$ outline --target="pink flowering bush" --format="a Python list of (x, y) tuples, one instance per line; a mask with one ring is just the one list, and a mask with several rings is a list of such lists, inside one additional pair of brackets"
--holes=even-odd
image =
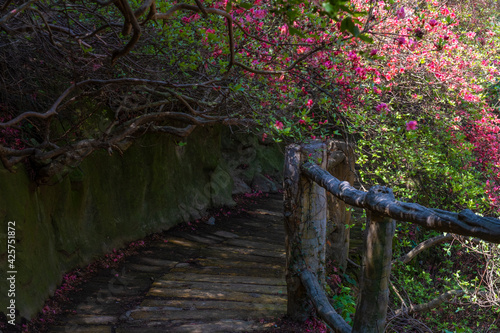
[[(248, 34), (262, 36), (262, 44), (256, 46), (244, 37), (237, 58), (253, 66), (246, 73), (248, 81), (242, 81), (246, 92), (258, 101), (260, 110), (256, 115), (259, 122), (279, 140), (302, 141), (310, 139), (322, 139), (352, 135), (358, 138), (359, 163), (363, 166), (361, 175), (366, 183), (381, 183), (393, 186), (397, 194), (422, 203), (442, 208), (456, 209), (469, 208), (486, 213), (494, 213), (492, 190), (496, 181), (481, 170), (478, 151), (485, 148), (490, 139), (485, 138), (480, 146), (463, 131), (466, 124), (457, 124), (452, 120), (466, 114), (472, 123), (480, 118), (487, 102), (484, 98), (484, 89), (498, 77), (498, 65), (494, 61), (496, 38), (495, 26), (489, 23), (492, 13), (485, 2), (472, 6), (462, 3), (433, 2), (424, 7), (415, 7), (411, 1), (401, 1), (392, 6), (380, 1), (373, 2), (356, 0), (351, 2), (357, 9), (372, 13), (371, 17), (362, 16), (354, 20), (360, 32), (358, 39), (347, 33), (341, 23), (320, 15), (307, 15), (316, 11), (316, 7), (302, 4), (296, 9), (301, 16), (291, 24), (265, 25), (274, 14), (269, 2), (260, 1), (255, 6), (269, 13), (264, 19), (252, 16), (252, 12), (238, 7), (233, 7), (233, 14)], [(277, 74), (264, 76), (254, 72), (259, 71)], [(485, 118), (492, 122), (495, 116)], [(301, 32), (293, 35), (292, 30)], [(370, 37), (374, 43), (367, 43)]]

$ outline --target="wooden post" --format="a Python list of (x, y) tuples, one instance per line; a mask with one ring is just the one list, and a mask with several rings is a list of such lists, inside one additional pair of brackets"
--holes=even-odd
[[(350, 228), (346, 228), (351, 222), (351, 212), (347, 210), (347, 206), (345, 202), (334, 197), (331, 193), (327, 192), (327, 203), (328, 207), (327, 216), (327, 235), (326, 258), (332, 260), (336, 266), (340, 268), (342, 272), (345, 272), (348, 257), (350, 236)], [(328, 157), (327, 166), (326, 170), (333, 176), (342, 181), (346, 181), (353, 185), (355, 178), (355, 159), (353, 146), (342, 141), (337, 140), (328, 142), (328, 147), (327, 151)]]
[[(395, 222), (390, 218), (382, 216), (367, 210), (367, 235), (365, 239), (365, 246), (362, 267), (362, 278), (360, 286), (360, 295), (357, 306), (354, 320), (352, 333), (380, 333), (384, 332), (388, 302), (389, 302), (389, 281), (391, 269), (392, 249), (392, 241), (395, 231)], [(378, 195), (384, 195), (390, 198), (394, 199), (391, 189), (380, 186), (374, 186), (369, 191), (367, 197), (367, 202)]]
[(284, 179), (284, 217), (285, 223), (287, 260), (286, 275), (288, 299), (287, 314), (298, 321), (304, 321), (309, 317), (311, 310), (311, 304), (308, 299), (305, 288), (302, 283), (299, 275), (302, 269), (308, 269), (316, 274), (320, 283), (324, 283), (325, 274), (324, 270), (325, 258), (326, 228), (326, 191), (318, 185), (300, 174), (300, 166), (307, 160), (313, 161), (322, 167), (326, 168), (326, 144), (319, 142), (314, 142), (303, 146), (291, 145), (287, 147), (285, 156)]

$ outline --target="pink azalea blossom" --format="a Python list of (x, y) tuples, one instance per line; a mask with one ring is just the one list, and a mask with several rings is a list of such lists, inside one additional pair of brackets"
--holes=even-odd
[(380, 104), (376, 106), (376, 110), (379, 112), (381, 112), (383, 110), (388, 110), (388, 105), (385, 103), (380, 103)]
[(288, 30), (289, 30), (287, 25), (285, 24), (279, 28), (281, 34), (288, 34)]
[(415, 40), (409, 39), (408, 46), (410, 49), (410, 50), (414, 51), (417, 45), (418, 45), (417, 42), (413, 41)]
[(311, 108), (314, 103), (312, 99), (309, 99), (306, 104), (307, 107)]
[(398, 11), (397, 9), (396, 15), (397, 13), (397, 18), (400, 19), (404, 19), (406, 15), (404, 9), (404, 7), (401, 7)]
[(471, 39), (473, 39), (476, 35), (476, 33), (474, 32), (470, 32), (466, 33), (466, 36)]
[(276, 129), (281, 130), (283, 129), (284, 125), (281, 121), (276, 121), (275, 124)]
[(370, 56), (374, 56), (378, 53), (378, 49), (373, 49), (372, 51), (371, 49)]
[(417, 128), (417, 121), (410, 121), (406, 123), (406, 130), (410, 131), (411, 130), (416, 130)]
[(267, 11), (265, 10), (255, 10), (253, 13), (255, 18), (257, 19), (261, 19), (265, 18), (266, 14), (267, 16)]
[(438, 25), (438, 21), (434, 19), (432, 19), (428, 22), (431, 27), (436, 27), (434, 26)]
[(299, 124), (303, 124), (302, 125), (306, 124), (306, 121), (302, 119), (300, 119), (299, 122)]

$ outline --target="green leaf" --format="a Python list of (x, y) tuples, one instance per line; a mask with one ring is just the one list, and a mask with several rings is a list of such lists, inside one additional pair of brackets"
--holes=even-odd
[(366, 42), (371, 44), (372, 43), (374, 42), (373, 39), (365, 34), (360, 34), (360, 35), (356, 37), (358, 37), (362, 40)]
[(249, 3), (240, 3), (239, 6), (243, 8), (248, 10), (252, 8), (253, 6), (253, 4)]
[(297, 35), (301, 37), (302, 37), (306, 36), (302, 33), (302, 31), (291, 26), (289, 26), (289, 33), (292, 35)]
[(351, 9), (344, 5), (340, 5), (339, 8), (344, 11), (352, 15), (354, 15), (354, 13)]
[(344, 32), (347, 28), (348, 22), (347, 24), (348, 20), (348, 17), (347, 17), (343, 19), (341, 23), (340, 30), (342, 32)]
[(364, 11), (359, 11), (357, 12), (353, 12), (353, 17), (359, 17), (368, 15), (368, 12)]
[(322, 4), (322, 6), (327, 13), (331, 15), (332, 15), (336, 12), (336, 8), (329, 3), (327, 2), (326, 2)]
[(360, 31), (358, 27), (359, 26), (354, 25), (353, 32), (352, 32), (355, 37), (358, 37), (360, 35)]
[(232, 8), (232, 0), (228, 0), (226, 6), (226, 12), (230, 12)]
[(349, 32), (353, 33), (355, 25), (353, 21), (352, 22), (352, 17), (347, 17), (346, 20), (347, 20), (346, 22), (347, 28), (346, 28)]

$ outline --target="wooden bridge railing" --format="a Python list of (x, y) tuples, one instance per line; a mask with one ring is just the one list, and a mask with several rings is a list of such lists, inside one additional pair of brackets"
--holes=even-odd
[[(337, 332), (367, 333), (384, 331), (389, 295), (389, 279), (391, 270), (392, 250), (392, 241), (395, 230), (395, 220), (410, 222), (435, 230), (478, 238), (494, 243), (500, 243), (500, 219), (481, 217), (468, 210), (464, 210), (459, 213), (427, 208), (418, 204), (401, 202), (396, 200), (391, 189), (383, 186), (374, 186), (367, 192), (356, 190), (352, 185), (353, 177), (345, 172), (340, 172), (350, 181), (341, 181), (330, 174), (327, 170), (334, 171), (340, 167), (354, 169), (352, 149), (342, 142), (333, 141), (328, 143), (316, 142), (301, 146), (293, 145), (286, 147), (284, 185), (285, 190), (284, 215), (286, 235), (287, 269), (288, 315), (299, 320), (304, 320), (310, 315), (312, 305), (316, 308), (318, 314), (329, 326)], [(352, 327), (335, 311), (328, 301), (322, 286), (325, 282), (325, 263), (327, 244), (328, 217), (336, 214), (328, 208), (330, 194), (345, 204), (366, 209), (367, 224), (361, 274), (360, 293)], [(343, 240), (348, 234), (338, 239), (343, 244), (337, 247), (336, 255), (341, 261), (347, 259), (348, 243)], [(346, 207), (336, 204), (335, 209), (340, 210)], [(349, 217), (342, 212), (337, 212), (338, 216)]]

